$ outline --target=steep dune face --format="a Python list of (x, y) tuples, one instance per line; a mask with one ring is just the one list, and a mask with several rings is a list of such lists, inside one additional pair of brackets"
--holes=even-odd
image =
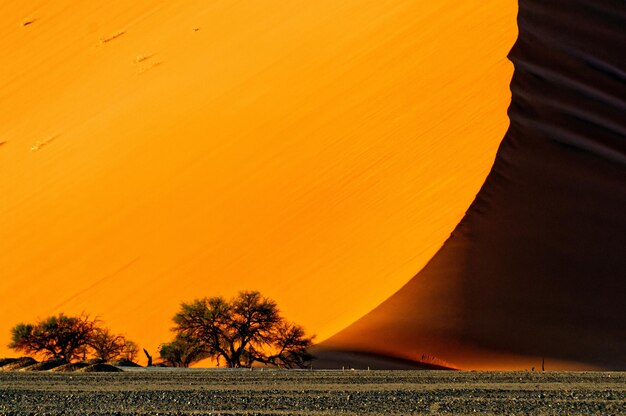
[(626, 117), (626, 64), (622, 51), (626, 50), (626, 14), (621, 1), (548, 1), (520, 0), (519, 37), (510, 57), (516, 67), (512, 83), (511, 126), (498, 152), (494, 167), (468, 212), (445, 245), (416, 277), (378, 308), (325, 343), (327, 357), (335, 357), (338, 351), (360, 351), (414, 359), (430, 354), (462, 368), (539, 368), (543, 356), (548, 368), (593, 368), (626, 369)]
[(230, 295), (241, 289), (257, 289), (276, 299), (286, 315), (323, 339), (357, 319), (396, 291), (435, 253), (461, 218), (489, 171), (499, 142), (509, 123), (506, 116), (512, 67), (505, 57), (516, 37), (515, 1), (296, 1), (191, 1), (187, 2), (42, 0), (37, 2), (5, 1), (0, 4), (0, 167), (0, 356), (9, 354), (5, 347), (11, 325), (62, 311), (94, 314), (152, 351), (169, 337), (170, 319), (181, 301), (207, 295)]

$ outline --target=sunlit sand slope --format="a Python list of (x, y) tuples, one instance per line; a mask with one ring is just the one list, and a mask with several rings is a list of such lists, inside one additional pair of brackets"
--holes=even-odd
[(599, 368), (626, 370), (626, 61), (623, 53), (626, 49), (626, 11), (620, 1), (555, 1), (521, 0), (520, 5), (519, 38), (510, 56), (516, 68), (512, 83), (511, 126), (499, 150), (492, 172), (459, 227), (427, 266), (403, 288), (374, 311), (326, 343), (328, 357), (333, 358), (342, 350), (361, 351), (418, 360), (431, 355), (463, 368), (539, 368), (544, 356), (546, 369)]
[(235, 1), (227, 0), (170, 2), (136, 1), (13, 1), (0, 2), (0, 353), (6, 355), (10, 326), (61, 311), (69, 313), (89, 312), (152, 351), (169, 337), (170, 320), (181, 301), (207, 295), (230, 295), (241, 289), (257, 289), (276, 299), (285, 314), (323, 339), (359, 318), (397, 290), (432, 257), (462, 217), (486, 177), (508, 124), (509, 84), (513, 66), (505, 58), (517, 35), (515, 1), (396, 0), (392, 1)]

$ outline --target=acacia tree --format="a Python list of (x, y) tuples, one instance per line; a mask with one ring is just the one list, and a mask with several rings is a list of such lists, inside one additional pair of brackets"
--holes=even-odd
[(40, 354), (47, 358), (63, 360), (69, 362), (78, 359), (85, 359), (89, 355), (104, 361), (108, 361), (115, 358), (127, 358), (132, 361), (136, 356), (138, 349), (136, 344), (123, 336), (114, 334), (107, 328), (103, 327), (98, 319), (90, 319), (87, 315), (73, 316), (67, 316), (62, 313), (39, 321), (34, 324), (27, 324), (21, 323), (12, 328), (10, 348), (34, 355)]
[(97, 322), (84, 315), (76, 317), (69, 317), (62, 314), (52, 316), (33, 324), (21, 323), (12, 328), (10, 348), (30, 354), (42, 354), (48, 358), (59, 359), (69, 362), (80, 357), (88, 346)]
[(274, 329), (274, 338), (270, 348), (263, 354), (259, 354), (259, 361), (279, 367), (292, 368), (296, 367), (303, 368), (315, 358), (307, 351), (312, 343), (312, 338), (306, 337), (304, 329), (300, 326), (289, 322), (283, 322)]
[(124, 340), (124, 345), (121, 353), (119, 356), (119, 358), (133, 362), (135, 362), (137, 358), (139, 351), (139, 347), (136, 343), (126, 338)]
[(255, 362), (263, 364), (284, 367), (304, 367), (313, 357), (307, 352), (312, 343), (312, 337), (307, 337), (301, 327), (287, 322), (280, 314), (276, 303), (255, 291), (244, 291), (230, 301), (226, 301), (223, 297), (214, 297), (195, 300), (191, 303), (183, 303), (180, 310), (173, 319), (176, 325), (173, 330), (178, 336), (195, 341), (200, 345), (207, 356), (217, 361), (218, 366), (222, 359), (228, 368), (251, 367)]
[(187, 368), (193, 363), (211, 357), (206, 351), (203, 344), (194, 339), (190, 339), (179, 335), (171, 342), (160, 346), (159, 350), (159, 354), (164, 363), (174, 367), (182, 367)]
[(131, 360), (136, 356), (138, 349), (137, 345), (133, 342), (127, 339), (122, 335), (118, 335), (111, 332), (108, 328), (96, 327), (93, 331), (88, 342), (88, 344), (93, 351), (94, 357), (103, 361), (109, 361), (118, 358), (123, 358)]

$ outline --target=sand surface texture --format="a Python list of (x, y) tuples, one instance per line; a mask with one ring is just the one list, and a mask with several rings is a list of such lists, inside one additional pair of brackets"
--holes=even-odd
[(441, 372), (395, 371), (237, 371), (193, 370), (189, 371), (156, 371), (108, 374), (54, 374), (46, 373), (28, 374), (9, 372), (0, 372), (0, 415), (15, 415), (87, 414), (96, 415), (114, 414), (161, 415), (283, 415), (292, 414), (315, 415), (407, 415), (442, 414), (467, 415), (479, 413), (483, 415), (503, 414), (514, 415), (609, 415), (626, 414), (626, 374), (620, 373)]
[(168, 2), (111, 0), (9, 0), (0, 2), (0, 356), (5, 356), (10, 326), (58, 312), (91, 313), (151, 351), (170, 338), (170, 321), (180, 302), (204, 295), (231, 295), (240, 290), (259, 290), (276, 300), (287, 317), (302, 324), (321, 341), (362, 316), (404, 285), (435, 253), (462, 217), (487, 175), (507, 126), (512, 64), (505, 58), (516, 38), (516, 1), (327, 0), (205, 1)]

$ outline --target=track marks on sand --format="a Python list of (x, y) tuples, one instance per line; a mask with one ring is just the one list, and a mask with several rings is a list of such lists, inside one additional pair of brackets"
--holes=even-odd
[(58, 138), (58, 137), (59, 136), (55, 135), (48, 138), (41, 140), (38, 141), (30, 148), (31, 152), (35, 152), (40, 150)]
[(156, 61), (152, 59), (157, 54), (152, 54), (148, 55), (137, 55), (134, 61), (135, 64), (139, 66), (137, 74), (139, 75), (144, 73), (150, 70), (163, 64), (163, 61)]
[(126, 31), (118, 31), (108, 36), (101, 38), (100, 39), (100, 43), (101, 45), (106, 44), (126, 34)]

